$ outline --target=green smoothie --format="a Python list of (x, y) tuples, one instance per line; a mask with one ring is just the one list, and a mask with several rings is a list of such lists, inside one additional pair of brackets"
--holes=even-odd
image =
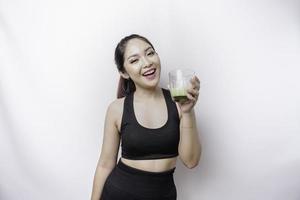
[(186, 90), (183, 88), (171, 88), (170, 91), (172, 96), (174, 100), (175, 101), (181, 103), (182, 103), (188, 100), (187, 96), (186, 95)]

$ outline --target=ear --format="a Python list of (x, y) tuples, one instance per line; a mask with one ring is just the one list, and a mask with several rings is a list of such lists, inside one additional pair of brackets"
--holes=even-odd
[(129, 79), (130, 78), (127, 72), (125, 70), (124, 72), (120, 71), (119, 70), (119, 74), (125, 79)]

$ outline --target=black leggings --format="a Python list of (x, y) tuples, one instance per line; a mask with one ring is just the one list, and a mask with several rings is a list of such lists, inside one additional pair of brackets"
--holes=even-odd
[(176, 185), (175, 187), (173, 176), (176, 167), (167, 171), (161, 172), (153, 172), (145, 171), (129, 166), (124, 163), (120, 159), (118, 163), (112, 171), (107, 178), (103, 188), (102, 193), (100, 200), (176, 200), (177, 196)]

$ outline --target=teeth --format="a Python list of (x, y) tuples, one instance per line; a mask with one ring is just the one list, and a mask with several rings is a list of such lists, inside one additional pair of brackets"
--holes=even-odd
[(148, 75), (154, 72), (156, 70), (154, 69), (150, 71), (143, 74), (144, 76), (147, 75)]

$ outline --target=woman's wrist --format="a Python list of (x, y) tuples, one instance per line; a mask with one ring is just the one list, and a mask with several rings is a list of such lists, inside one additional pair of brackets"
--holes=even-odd
[(181, 124), (181, 128), (194, 128), (195, 126), (195, 114), (193, 108), (191, 111), (182, 113)]
[(182, 117), (188, 117), (194, 114), (194, 108), (192, 108), (192, 109), (186, 112), (182, 112), (181, 115), (182, 113)]

